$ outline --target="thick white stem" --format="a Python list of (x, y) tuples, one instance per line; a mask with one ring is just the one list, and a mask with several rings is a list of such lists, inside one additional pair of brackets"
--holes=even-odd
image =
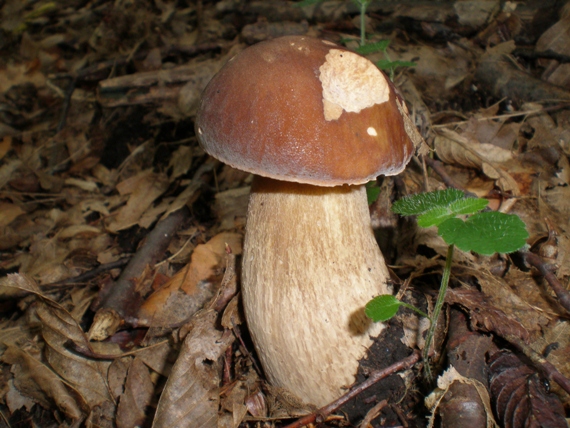
[(244, 246), (242, 282), (244, 307), (249, 328), (260, 359), (270, 383), (287, 389), (307, 402), (321, 406), (339, 397), (354, 382), (359, 360), (364, 356), (374, 337), (379, 335), (384, 326), (370, 322), (364, 314), (364, 306), (373, 296), (392, 292), (387, 284), (388, 272), (372, 231), (364, 185), (326, 188), (256, 177), (250, 198)]

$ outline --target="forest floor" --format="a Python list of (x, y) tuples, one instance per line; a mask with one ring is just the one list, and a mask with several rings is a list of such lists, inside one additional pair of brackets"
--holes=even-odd
[[(0, 361), (0, 427), (149, 427), (268, 427), (299, 426), (424, 427), (433, 422), (442, 426), (565, 427), (570, 405), (570, 300), (567, 287), (570, 271), (570, 5), (555, 0), (507, 2), (497, 0), (447, 1), (371, 1), (362, 20), (356, 1), (326, 0), (302, 7), (290, 1), (28, 1), (0, 1)], [(390, 211), (393, 201), (407, 195), (453, 187), (489, 201), (488, 209), (520, 216), (528, 232), (527, 246), (511, 254), (481, 255), (455, 248), (450, 285), (430, 361), (438, 385), (426, 380), (420, 355), (426, 322), (406, 308), (398, 313), (362, 362), (355, 387), (385, 367), (397, 372), (351, 398), (343, 407), (335, 402), (321, 412), (267, 382), (250, 338), (239, 301), (239, 264), (252, 176), (208, 157), (199, 145), (193, 126), (203, 88), (228, 59), (254, 43), (285, 35), (315, 36), (357, 50), (364, 21), (367, 44), (385, 47), (366, 54), (372, 62), (384, 64), (405, 99), (415, 125), (430, 148), (429, 155), (415, 156), (401, 175), (377, 178), (380, 193), (370, 207), (372, 222), (398, 297), (431, 313), (449, 248), (434, 227), (421, 229), (413, 218), (404, 219)]]

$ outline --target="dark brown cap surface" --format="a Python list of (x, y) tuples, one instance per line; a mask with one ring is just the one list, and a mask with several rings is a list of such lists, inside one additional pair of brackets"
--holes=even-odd
[(413, 154), (413, 145), (406, 132), (404, 118), (405, 105), (388, 80), (370, 61), (331, 42), (309, 37), (289, 36), (258, 44), (246, 49), (228, 62), (206, 87), (196, 121), (197, 135), (205, 151), (214, 157), (236, 168), (275, 179), (327, 186), (364, 183), (382, 174), (393, 175), (401, 172)]

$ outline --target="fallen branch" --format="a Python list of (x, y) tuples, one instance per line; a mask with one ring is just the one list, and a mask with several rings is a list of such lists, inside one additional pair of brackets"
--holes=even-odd
[(561, 306), (570, 313), (570, 294), (560, 282), (556, 276), (552, 273), (547, 264), (543, 261), (541, 257), (531, 252), (520, 252), (526, 263), (536, 268), (545, 279), (555, 293)]
[(189, 215), (189, 209), (184, 207), (158, 222), (155, 228), (147, 235), (145, 243), (137, 252), (129, 262), (121, 274), (119, 278), (102, 298), (89, 333), (90, 340), (102, 340), (115, 333), (125, 320), (131, 320), (135, 317), (136, 313), (142, 302), (142, 298), (137, 290), (137, 279), (145, 270), (149, 266), (154, 266), (163, 256), (176, 232)]
[(516, 102), (545, 101), (553, 102), (560, 101), (570, 101), (570, 92), (563, 88), (535, 78), (529, 74), (516, 67), (507, 57), (500, 55), (492, 55), (484, 58), (479, 65), (475, 74), (476, 79), (488, 89), (496, 98), (509, 98)]

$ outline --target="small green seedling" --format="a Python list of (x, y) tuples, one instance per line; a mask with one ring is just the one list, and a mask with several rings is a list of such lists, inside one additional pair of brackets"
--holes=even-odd
[(396, 69), (402, 67), (413, 67), (417, 65), (415, 62), (407, 61), (392, 61), (389, 56), (387, 49), (390, 43), (390, 40), (383, 40), (378, 42), (362, 45), (355, 51), (362, 55), (369, 55), (378, 52), (382, 52), (385, 58), (376, 62), (376, 66), (382, 70), (389, 72), (390, 78), (393, 82), (394, 78)]
[(371, 181), (365, 184), (365, 186), (367, 195), (368, 205), (370, 205), (375, 202), (378, 198), (381, 190), (376, 181)]
[[(389, 39), (373, 43), (366, 43), (366, 28), (365, 17), (367, 9), (372, 0), (351, 0), (359, 7), (360, 13), (360, 45), (356, 52), (364, 56), (378, 52), (382, 52), (385, 58), (376, 62), (377, 67), (388, 72), (392, 82), (394, 79), (396, 69), (402, 67), (412, 67), (416, 66), (416, 62), (406, 61), (391, 61), (388, 54), (387, 49), (390, 43)], [(302, 0), (294, 4), (297, 7), (308, 7), (324, 1), (325, 0)]]
[[(352, 0), (359, 8), (360, 14), (360, 18), (361, 36), (360, 45), (363, 46), (366, 44), (365, 25), (365, 17), (366, 11), (368, 7), (372, 0)], [(306, 7), (311, 6), (324, 1), (325, 0), (302, 0), (294, 4), (297, 7)]]
[[(481, 212), (488, 204), (488, 200), (479, 198), (467, 198), (463, 192), (455, 189), (442, 190), (408, 196), (393, 203), (392, 211), (403, 216), (418, 215), (418, 225), (425, 228), (433, 226), (438, 227), (438, 233), (449, 246), (439, 292), (432, 316), (428, 317), (431, 323), (426, 339), (424, 350), (424, 357), (426, 372), (428, 379), (432, 378), (427, 361), (429, 349), (444, 301), (450, 275), (454, 248), (456, 246), (464, 251), (472, 251), (484, 255), (491, 255), (495, 253), (509, 253), (519, 250), (525, 245), (528, 234), (524, 223), (518, 216), (489, 211)], [(390, 295), (381, 295), (371, 300), (366, 306), (365, 314), (374, 321), (386, 321), (396, 314), (400, 306), (408, 307), (426, 317), (420, 310), (402, 302)], [(467, 216), (465, 220), (457, 216)]]

